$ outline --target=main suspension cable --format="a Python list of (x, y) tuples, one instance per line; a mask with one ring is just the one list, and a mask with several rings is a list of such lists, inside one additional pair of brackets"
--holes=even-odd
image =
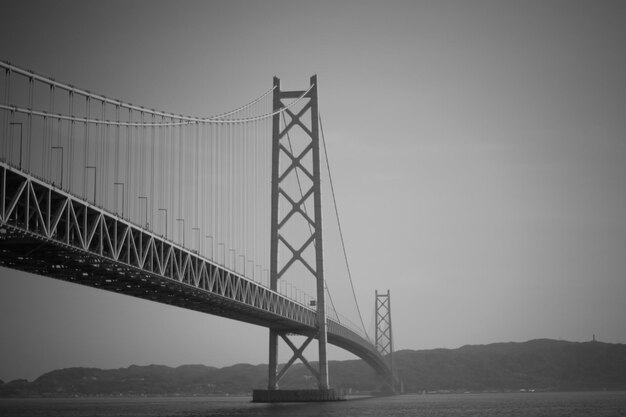
[(234, 110), (214, 116), (206, 117), (196, 117), (180, 115), (149, 109), (111, 98), (72, 86), (18, 67), (0, 60), (0, 66), (11, 73), (15, 73), (28, 78), (30, 87), (36, 81), (67, 91), (72, 95), (77, 94), (91, 100), (96, 100), (113, 106), (117, 106), (149, 115), (161, 116), (171, 118), (171, 123), (151, 123), (125, 122), (91, 119), (87, 117), (83, 118), (50, 113), (43, 111), (32, 110), (32, 103), (26, 108), (6, 104), (0, 106), (4, 110), (14, 111), (26, 114), (30, 116), (40, 116), (72, 121), (83, 123), (141, 127), (146, 126), (175, 126), (192, 123), (223, 123), (230, 124), (257, 121), (269, 118), (296, 104), (306, 96), (313, 87), (313, 85), (293, 102), (286, 106), (269, 113), (257, 116), (245, 118), (227, 119), (225, 117), (242, 111), (259, 102), (273, 91), (275, 87), (269, 90), (253, 101)]
[(367, 338), (370, 338), (365, 327), (355, 292), (351, 271), (350, 269), (344, 240), (338, 210), (330, 168), (326, 145), (324, 135), (321, 114), (318, 114), (323, 147), (326, 164), (329, 176), (329, 181), (338, 227), (342, 247), (346, 266), (352, 291), (361, 324)]
[[(277, 114), (283, 113), (287, 109), (294, 105), (303, 98), (304, 98), (310, 89), (309, 89), (296, 100), (288, 105), (269, 113), (247, 118), (227, 119), (202, 118), (185, 116), (177, 116), (173, 115), (169, 118), (179, 121), (165, 122), (125, 122), (96, 119), (85, 117), (68, 116), (59, 114), (54, 114), (44, 111), (39, 111), (27, 108), (11, 105), (0, 104), (0, 109), (37, 116), (48, 117), (53, 119), (64, 120), (88, 124), (141, 127), (156, 127), (179, 126), (202, 123), (215, 124), (237, 124), (258, 121), (270, 118)], [(144, 109), (142, 113), (160, 116), (166, 113), (148, 111)]]

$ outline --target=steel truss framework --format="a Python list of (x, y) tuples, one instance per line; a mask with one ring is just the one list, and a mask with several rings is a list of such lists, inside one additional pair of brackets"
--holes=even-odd
[(398, 382), (395, 377), (394, 373), (393, 352), (392, 324), (391, 321), (391, 309), (390, 292), (388, 289), (386, 294), (382, 293), (380, 294), (376, 290), (375, 297), (375, 342), (376, 348), (381, 355), (387, 358), (389, 369), (391, 369), (391, 374), (387, 375), (384, 382), (387, 390), (395, 391), (395, 386)]
[[(283, 334), (290, 333), (317, 337), (318, 317), (315, 310), (291, 300), (272, 290), (223, 267), (148, 230), (123, 219), (0, 161), (0, 266), (76, 283), (272, 328)], [(370, 342), (335, 320), (326, 318), (328, 329), (328, 342), (345, 349), (364, 359), (381, 375), (389, 374), (389, 367)]]
[[(270, 287), (275, 290), (279, 279), (297, 262), (301, 263), (316, 282), (317, 333), (319, 358), (317, 371), (309, 365), (302, 353), (314, 337), (310, 335), (300, 348), (296, 348), (284, 332), (277, 328), (270, 328), (268, 390), (276, 390), (281, 377), (296, 359), (300, 359), (317, 380), (319, 389), (329, 389), (327, 355), (326, 351), (327, 339), (327, 324), (325, 306), (325, 291), (323, 266), (320, 167), (320, 155), (318, 123), (317, 79), (314, 75), (310, 80), (309, 92), (295, 91), (281, 91), (280, 80), (274, 76), (274, 86), (273, 107), (275, 111), (286, 106), (286, 100), (292, 100), (303, 95), (305, 100), (301, 108), (296, 113), (287, 108), (285, 112), (289, 117), (289, 122), (285, 121), (285, 125), (281, 130), (280, 115), (275, 115), (273, 119), (272, 148), (272, 192), (270, 270)], [(297, 215), (304, 219), (311, 235), (300, 245), (290, 241), (281, 230), (293, 222), (297, 221)], [(278, 373), (278, 339), (279, 335), (293, 351), (293, 356)], [(302, 151), (293, 151), (289, 133), (298, 128), (306, 139)], [(286, 184), (290, 177), (296, 179), (300, 189), (298, 194), (291, 194)], [(287, 249), (283, 254), (286, 259), (283, 264), (279, 265), (279, 243)], [(313, 198), (313, 215), (306, 208), (306, 201)], [(303, 185), (299, 180), (298, 171), (311, 181)], [(302, 256), (312, 246), (313, 261)], [(287, 209), (281, 212), (281, 201)], [(281, 155), (286, 163), (281, 167)]]
[(377, 290), (375, 294), (376, 301), (375, 310), (376, 316), (375, 341), (377, 350), (383, 355), (391, 355), (393, 352), (391, 317), (390, 294), (389, 289), (386, 294), (379, 294)]

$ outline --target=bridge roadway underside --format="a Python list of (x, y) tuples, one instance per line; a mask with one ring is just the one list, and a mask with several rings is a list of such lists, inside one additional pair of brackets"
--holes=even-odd
[[(149, 300), (271, 328), (288, 333), (316, 337), (317, 323), (315, 310), (287, 298), (255, 282), (249, 280), (155, 234), (90, 204), (5, 164), (0, 162), (0, 266)], [(388, 364), (372, 343), (339, 322), (327, 318), (328, 342), (353, 353), (364, 360), (382, 376), (390, 375)]]
[(307, 327), (295, 328), (293, 321), (279, 317), (272, 313), (240, 303), (233, 303), (230, 299), (139, 269), (117, 263), (106, 258), (92, 255), (70, 246), (65, 246), (24, 232), (9, 225), (3, 225), (0, 229), (0, 266), (123, 294), (210, 314), (295, 333), (307, 334), (315, 330)]
[[(315, 334), (316, 330), (307, 326), (295, 327), (293, 321), (254, 307), (240, 303), (233, 303), (231, 299), (139, 269), (117, 263), (104, 257), (96, 256), (73, 247), (63, 245), (4, 223), (0, 228), (0, 266), (131, 296), (258, 325), (282, 330), (288, 333), (304, 335)], [(328, 342), (351, 352), (364, 360), (380, 374), (384, 375), (388, 372), (383, 361), (368, 349), (330, 331), (328, 335)]]
[[(270, 312), (241, 303), (235, 303), (229, 298), (180, 282), (83, 251), (72, 246), (63, 245), (4, 223), (0, 228), (0, 266), (131, 296), (205, 313), (219, 316), (284, 331), (288, 333), (304, 335), (315, 335), (316, 329), (306, 326), (296, 327), (293, 321)], [(364, 360), (380, 374), (385, 375), (388, 371), (380, 357), (362, 345), (333, 333), (332, 324), (328, 336), (328, 342), (353, 353)]]

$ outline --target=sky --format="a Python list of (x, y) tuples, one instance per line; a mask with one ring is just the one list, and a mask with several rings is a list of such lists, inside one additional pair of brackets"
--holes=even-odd
[[(374, 292), (390, 290), (395, 350), (444, 348), (541, 338), (626, 343), (626, 186), (626, 4), (622, 1), (470, 1), (368, 1), (40, 2), (22, 1), (3, 4), (0, 20), (0, 59), (85, 89), (148, 107), (184, 114), (212, 115), (236, 108), (270, 88), (274, 74), (280, 77), (285, 89), (304, 89), (313, 73), (318, 75), (320, 108), (343, 231), (356, 291), (366, 323), (373, 318)], [(194, 363), (216, 366), (268, 362), (267, 329), (15, 271), (0, 268), (0, 380), (32, 379), (49, 370), (73, 366), (112, 368), (155, 363), (173, 366)], [(350, 359), (350, 354), (331, 348), (330, 359)]]

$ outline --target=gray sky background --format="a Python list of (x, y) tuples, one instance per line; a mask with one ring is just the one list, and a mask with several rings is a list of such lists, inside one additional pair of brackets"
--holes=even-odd
[[(373, 317), (373, 291), (391, 289), (396, 349), (421, 349), (546, 338), (587, 341), (595, 334), (600, 341), (626, 343), (626, 80), (626, 3), (622, 1), (570, 1), (369, 1), (74, 2), (7, 2), (0, 7), (0, 59), (105, 95), (148, 107), (185, 114), (212, 115), (240, 106), (269, 88), (274, 74), (282, 78), (284, 88), (302, 89), (315, 72), (319, 78), (320, 107), (352, 272), (366, 321)], [(240, 362), (267, 363), (267, 329), (0, 268), (0, 379), (33, 378), (49, 370), (71, 366), (117, 367), (155, 363), (173, 366), (190, 363), (224, 366)], [(349, 355), (332, 349), (331, 358), (345, 359)]]

